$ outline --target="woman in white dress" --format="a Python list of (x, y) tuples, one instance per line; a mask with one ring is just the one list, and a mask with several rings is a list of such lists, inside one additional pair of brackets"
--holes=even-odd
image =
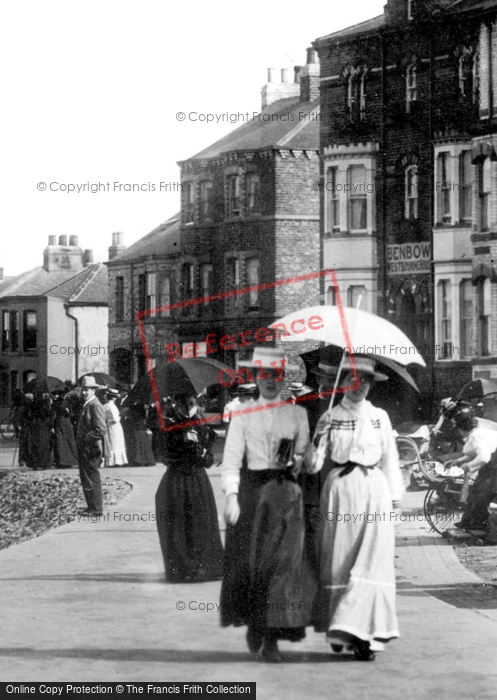
[(116, 401), (119, 396), (119, 392), (114, 389), (109, 389), (106, 394), (107, 400), (104, 408), (107, 430), (104, 440), (104, 466), (107, 467), (124, 465), (128, 463), (123, 430), (121, 424), (121, 420), (119, 411), (116, 405)]
[(317, 631), (324, 631), (334, 653), (352, 652), (358, 660), (374, 660), (374, 651), (381, 650), (386, 642), (399, 636), (395, 602), (394, 539), (394, 523), (393, 510), (405, 491), (390, 420), (386, 412), (373, 406), (366, 398), (373, 383), (386, 380), (387, 376), (376, 372), (373, 358), (354, 357), (358, 380), (354, 381), (349, 357), (344, 362), (343, 389), (357, 385), (355, 389), (346, 390), (341, 404), (326, 412), (318, 422), (313, 445), (327, 446), (324, 459), (311, 461), (306, 467), (310, 474), (323, 468), (329, 471), (321, 496), (320, 577)]

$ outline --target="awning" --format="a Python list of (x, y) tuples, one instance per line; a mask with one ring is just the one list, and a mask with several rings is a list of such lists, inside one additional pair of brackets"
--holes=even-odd
[(472, 281), (474, 285), (478, 279), (483, 278), (488, 278), (492, 282), (497, 282), (497, 273), (494, 266), (489, 263), (479, 263), (473, 267), (472, 272)]

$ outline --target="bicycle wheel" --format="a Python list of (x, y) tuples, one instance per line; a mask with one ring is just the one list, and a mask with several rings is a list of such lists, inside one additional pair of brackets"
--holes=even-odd
[(463, 505), (458, 502), (457, 497), (443, 491), (443, 483), (430, 489), (426, 494), (424, 501), (424, 515), (432, 530), (441, 535), (447, 530), (453, 528), (456, 522), (460, 520), (462, 515)]

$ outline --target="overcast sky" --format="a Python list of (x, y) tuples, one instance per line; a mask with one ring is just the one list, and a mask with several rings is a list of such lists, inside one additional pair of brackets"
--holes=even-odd
[[(178, 160), (185, 160), (243, 123), (193, 121), (188, 114), (252, 113), (260, 108), (260, 89), (267, 81), (267, 67), (288, 67), (305, 63), (305, 49), (316, 38), (382, 13), (385, 0), (315, 0), (311, 3), (258, 0), (243, 4), (222, 0), (178, 2), (151, 0), (87, 0), (83, 2), (25, 0), (1, 4), (0, 17), (0, 53), (2, 61), (1, 197), (0, 214), (1, 239), (0, 264), (8, 276), (42, 265), (42, 253), (50, 234), (78, 234), (81, 247), (94, 249), (96, 260), (106, 261), (112, 231), (123, 231), (127, 246), (179, 211), (179, 194), (173, 185), (179, 181)], [(110, 183), (109, 191), (70, 193), (60, 191), (65, 185)], [(125, 192), (124, 184), (155, 185), (155, 191)], [(160, 190), (160, 183), (172, 183), (172, 191)], [(178, 111), (187, 114), (184, 122), (176, 119)], [(38, 191), (38, 183), (46, 183), (46, 190)], [(121, 191), (116, 191), (114, 183), (121, 183)]]

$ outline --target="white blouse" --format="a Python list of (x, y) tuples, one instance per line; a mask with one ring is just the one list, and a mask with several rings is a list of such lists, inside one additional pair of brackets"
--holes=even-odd
[(393, 501), (397, 501), (401, 499), (404, 493), (404, 483), (399, 464), (399, 457), (390, 420), (387, 413), (383, 410), (373, 406), (369, 401), (364, 400), (358, 404), (353, 403), (345, 396), (340, 405), (325, 413), (321, 418), (316, 429), (315, 444), (319, 441), (319, 436), (330, 429), (331, 459), (339, 464), (343, 464), (349, 461), (365, 466), (378, 466), (383, 472), (389, 483)]
[(261, 397), (256, 401), (242, 405), (243, 413), (233, 416), (228, 432), (223, 458), (222, 473), (222, 483), (225, 494), (238, 493), (240, 478), (240, 471), (244, 455), (247, 457), (248, 470), (263, 470), (279, 468), (274, 464), (280, 443), (283, 438), (295, 440), (295, 454), (304, 455), (309, 443), (309, 430), (306, 410), (301, 407), (286, 403), (271, 408), (270, 403), (278, 404), (279, 400), (269, 401)]

